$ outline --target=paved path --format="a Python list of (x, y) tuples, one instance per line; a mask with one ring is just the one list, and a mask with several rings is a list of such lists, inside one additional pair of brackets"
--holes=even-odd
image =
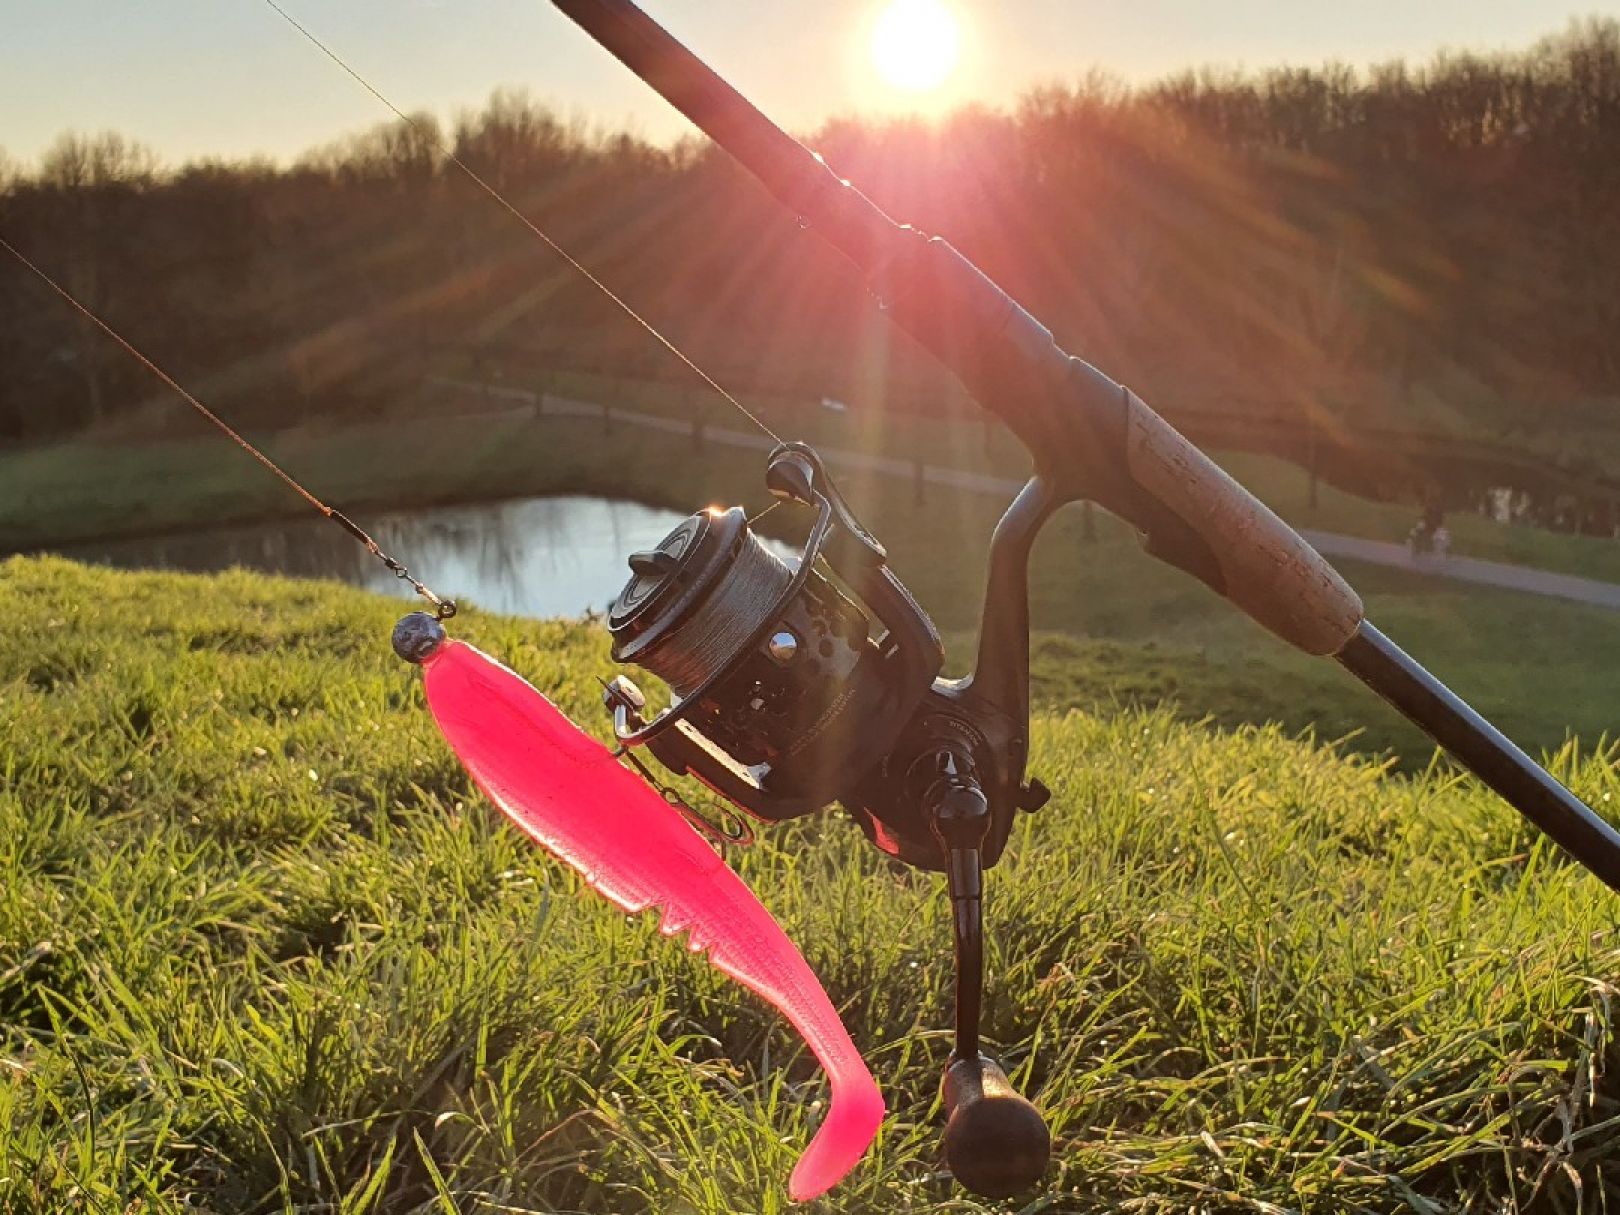
[(1346, 558), (1409, 570), (1417, 573), (1574, 601), (1620, 611), (1620, 585), (1521, 566), (1451, 555), (1443, 558), (1432, 556), (1415, 556), (1403, 545), (1302, 529), (1301, 534), (1325, 556)]
[[(1406, 546), (1302, 528), (1300, 533), (1324, 555), (1397, 568), (1420, 574), (1567, 600), (1620, 611), (1620, 585), (1527, 567), (1458, 556), (1414, 556)], [(521, 390), (440, 378), (437, 383), (463, 391), (482, 393), (486, 400), (511, 403), (505, 413), (601, 419), (609, 408), (613, 422), (691, 436), (695, 422)], [(1022, 487), (1019, 481), (935, 465), (919, 465), (914, 461), (837, 448), (817, 448), (834, 467), (875, 472), (959, 489), (1009, 498)], [(709, 426), (703, 429), (704, 441), (747, 450), (769, 451), (776, 443), (761, 433)]]

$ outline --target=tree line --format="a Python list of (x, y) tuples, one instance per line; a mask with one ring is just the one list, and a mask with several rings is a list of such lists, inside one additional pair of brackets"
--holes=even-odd
[[(1607, 428), (1620, 392), (1620, 23), (1592, 18), (1517, 53), (1442, 55), (1427, 63), (1189, 72), (1137, 87), (1097, 74), (1035, 90), (1007, 110), (968, 108), (939, 121), (833, 121), (808, 141), (892, 215), (945, 235), (1041, 316), (1067, 345), (1140, 389), (1166, 410), (1226, 411), (1305, 423), (1332, 437), (1397, 426), (1512, 438)], [(643, 374), (691, 384), (645, 333), (468, 180), (448, 154), (479, 175), (684, 349), (736, 389), (927, 409), (953, 395), (937, 368), (885, 325), (856, 277), (719, 152), (695, 140), (664, 147), (564, 120), (516, 91), (447, 123), (423, 113), (315, 150), (294, 162), (198, 162), (172, 168), (122, 134), (66, 134), (32, 166), (0, 159), (0, 232), (204, 399), (256, 425), (353, 412), (386, 413), (448, 347), (483, 349), (506, 366)], [(161, 413), (160, 393), (138, 366), (7, 259), (0, 265), (0, 441), (22, 442)]]

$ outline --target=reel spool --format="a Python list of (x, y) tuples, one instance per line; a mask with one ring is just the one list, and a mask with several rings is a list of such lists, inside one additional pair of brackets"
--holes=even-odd
[(1030, 543), (1055, 503), (1038, 479), (1015, 502), (992, 542), (991, 577), (978, 670), (965, 680), (938, 679), (944, 656), (937, 630), (889, 568), (884, 548), (855, 519), (811, 448), (787, 443), (771, 455), (765, 482), (777, 499), (814, 507), (817, 515), (796, 562), (779, 559), (754, 535), (741, 509), (700, 511), (683, 521), (657, 547), (630, 556), (631, 577), (608, 614), (614, 659), (646, 668), (670, 687), (672, 705), (649, 721), (642, 691), (621, 675), (603, 693), (622, 749), (645, 746), (674, 774), (690, 774), (755, 818), (778, 823), (840, 802), (876, 846), (895, 859), (946, 874), (952, 903), (956, 966), (956, 1039), (944, 1084), (947, 1162), (962, 1184), (988, 1197), (1006, 1197), (1034, 1183), (1045, 1169), (1051, 1142), (1038, 1110), (1013, 1090), (1000, 1066), (978, 1049), (982, 983), (982, 873), (1000, 856), (1016, 811), (1037, 809), (1047, 796), (1038, 782), (1024, 783), (1028, 689), (1025, 572)]

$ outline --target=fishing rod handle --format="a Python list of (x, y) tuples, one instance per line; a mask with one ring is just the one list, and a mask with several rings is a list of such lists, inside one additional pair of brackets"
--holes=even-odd
[(1283, 639), (1312, 655), (1335, 655), (1354, 634), (1364, 612), (1358, 596), (1307, 542), (1132, 393), (1082, 360), (1061, 350), (1049, 330), (947, 242), (896, 222), (771, 120), (630, 0), (552, 0), (560, 9), (751, 171), (782, 203), (861, 269), (888, 315), (930, 349), (980, 404), (1003, 420), (1031, 452), (1037, 469), (1065, 498), (1090, 498), (1140, 529), (1152, 554), (1196, 576)]

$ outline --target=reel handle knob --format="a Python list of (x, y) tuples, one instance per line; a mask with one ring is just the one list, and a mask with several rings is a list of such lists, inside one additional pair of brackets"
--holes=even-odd
[(1051, 1135), (1038, 1108), (1014, 1090), (1000, 1066), (982, 1053), (975, 1059), (953, 1058), (942, 1080), (942, 1097), (949, 1115), (943, 1141), (948, 1169), (964, 1187), (981, 1196), (994, 1199), (1008, 1198), (1033, 1186), (1044, 1173), (1050, 1160)]

